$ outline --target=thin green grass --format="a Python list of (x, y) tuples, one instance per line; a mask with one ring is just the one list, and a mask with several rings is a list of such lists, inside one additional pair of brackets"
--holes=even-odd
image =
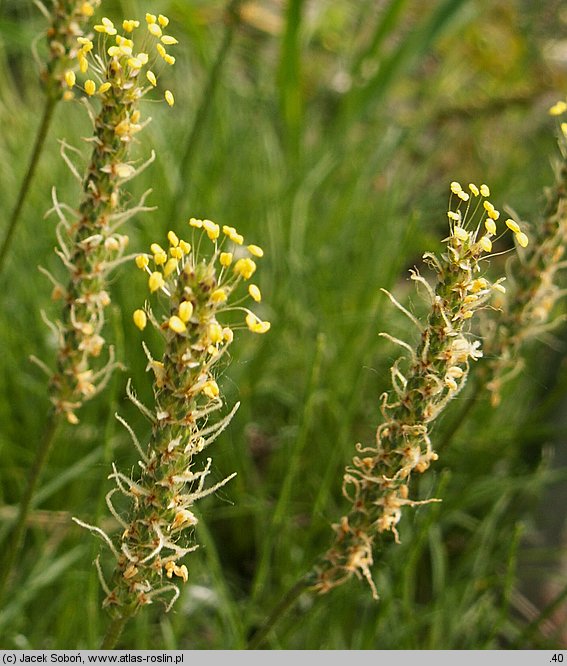
[[(331, 541), (331, 525), (344, 509), (339, 482), (357, 441), (371, 441), (379, 418), (379, 396), (389, 383), (389, 366), (397, 351), (377, 334), (385, 329), (407, 338), (404, 324), (378, 289), (392, 289), (413, 312), (423, 306), (408, 288), (407, 272), (426, 250), (438, 250), (445, 223), (446, 184), (454, 179), (491, 182), (495, 199), (515, 206), (523, 219), (535, 220), (542, 208), (541, 188), (553, 181), (548, 158), (555, 153), (552, 126), (541, 118), (558, 91), (536, 91), (531, 103), (489, 111), (487, 105), (524, 80), (528, 89), (546, 66), (532, 48), (540, 36), (521, 29), (515, 3), (505, 2), (506, 12), (468, 0), (427, 3), (391, 0), (378, 12), (371, 3), (338, 2), (336, 10), (307, 11), (306, 2), (266, 5), (272, 24), (252, 15), (232, 26), (221, 68), (210, 77), (226, 32), (224, 2), (104, 1), (105, 12), (113, 16), (163, 12), (172, 18), (171, 32), (180, 40), (178, 64), (168, 74), (177, 105), (170, 110), (147, 103), (153, 119), (135, 153), (140, 160), (155, 148), (157, 161), (135, 181), (133, 197), (152, 187), (149, 203), (159, 207), (129, 222), (130, 250), (140, 251), (169, 229), (183, 230), (189, 214), (234, 226), (265, 249), (260, 286), (264, 295), (262, 316), (272, 321), (272, 330), (262, 338), (241, 341), (223, 381), (229, 405), (240, 399), (241, 409), (218, 443), (213, 477), (237, 470), (237, 478), (201, 508), (200, 548), (189, 564), (189, 581), (175, 609), (164, 617), (157, 603), (124, 630), (120, 648), (183, 649), (242, 648), (280, 600)], [(565, 600), (560, 593), (536, 619), (524, 616), (517, 600), (534, 570), (542, 586), (548, 578), (542, 549), (526, 564), (526, 545), (540, 534), (535, 511), (546, 490), (561, 481), (545, 451), (560, 447), (566, 426), (556, 418), (564, 406), (564, 347), (532, 344), (531, 361), (495, 411), (471, 384), (432, 433), (436, 441), (451, 440), (418, 491), (444, 500), (409, 514), (400, 523), (401, 545), (385, 542), (373, 568), (381, 600), (373, 603), (364, 583), (355, 580), (323, 598), (304, 594), (267, 637), (266, 647), (310, 649), (461, 649), (562, 647), (543, 638), (541, 626)], [(81, 424), (61, 433), (42, 483), (8, 603), (0, 611), (0, 647), (15, 649), (97, 647), (107, 624), (92, 560), (101, 549), (75, 526), (54, 519), (67, 514), (95, 521), (101, 514), (111, 460), (128, 470), (138, 463), (127, 434), (113, 418), (117, 410), (140, 433), (147, 427), (123, 397), (128, 376), (143, 401), (150, 398), (145, 359), (130, 315), (143, 299), (144, 277), (128, 264), (117, 272), (111, 287), (115, 313), (107, 331), (128, 371), (116, 373), (109, 392), (80, 411)], [(57, 137), (88, 151), (89, 124), (79, 104), (61, 104), (55, 115), (52, 133), (6, 267), (0, 336), (3, 352), (0, 378), (0, 494), (8, 513), (0, 512), (0, 541), (7, 532), (48, 410), (44, 376), (27, 360), (31, 353), (51, 363), (55, 348), (39, 311), (55, 312), (48, 283), (36, 270), (38, 263), (57, 271), (53, 219), (43, 220), (55, 184), (60, 199), (74, 205), (79, 191), (60, 159)], [(44, 27), (40, 14), (13, 1), (0, 4), (0, 173), (5, 193), (0, 204), (1, 220), (9, 215), (39, 119), (33, 101), (40, 94), (29, 44)], [(521, 55), (506, 69), (488, 71), (478, 34), (495, 20), (502, 34), (511, 35)], [(463, 426), (455, 422), (470, 395), (475, 400)], [(214, 92), (205, 114), (202, 101), (213, 81)], [(49, 528), (41, 523), (42, 510), (55, 517)], [(189, 137), (200, 112), (198, 141)], [(554, 25), (545, 25), (545, 39), (554, 39)]]

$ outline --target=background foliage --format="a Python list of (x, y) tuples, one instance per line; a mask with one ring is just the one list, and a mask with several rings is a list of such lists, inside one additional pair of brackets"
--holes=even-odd
[[(103, 0), (102, 13), (115, 20), (158, 11), (171, 17), (170, 32), (178, 38), (178, 65), (169, 72), (176, 107), (144, 102), (153, 119), (135, 151), (140, 159), (156, 148), (157, 161), (133, 182), (134, 196), (152, 186), (151, 202), (159, 208), (128, 223), (131, 250), (140, 251), (171, 229), (182, 230), (190, 214), (233, 226), (267, 250), (260, 281), (272, 330), (263, 337), (242, 336), (232, 347), (232, 362), (223, 379), (229, 403), (243, 402), (232, 425), (215, 446), (216, 479), (237, 470), (237, 479), (204, 504), (197, 538), (204, 546), (189, 559), (190, 579), (178, 604), (167, 616), (154, 607), (130, 624), (119, 645), (132, 648), (240, 648), (278, 600), (329, 543), (330, 525), (341, 513), (340, 477), (357, 441), (371, 441), (379, 419), (378, 398), (389, 382), (389, 365), (397, 353), (378, 331), (407, 337), (406, 325), (378, 289), (389, 288), (417, 314), (424, 308), (406, 278), (425, 250), (438, 250), (445, 231), (448, 182), (489, 182), (496, 205), (510, 204), (523, 220), (537, 221), (544, 206), (543, 188), (553, 182), (554, 128), (546, 109), (566, 91), (567, 15), (560, 1), (420, 0), (271, 0), (224, 4), (215, 0), (155, 0), (150, 7), (136, 0)], [(450, 649), (565, 647), (565, 560), (562, 554), (565, 496), (565, 330), (560, 328), (552, 345), (532, 344), (524, 373), (507, 389), (500, 409), (492, 410), (485, 395), (476, 395), (466, 414), (467, 394), (455, 401), (433, 432), (440, 459), (420, 483), (420, 495), (443, 497), (443, 502), (408, 512), (401, 524), (401, 546), (386, 545), (374, 568), (381, 602), (374, 603), (365, 585), (355, 581), (322, 598), (303, 597), (270, 637), (273, 648)], [(116, 374), (109, 391), (82, 410), (80, 426), (63, 431), (46, 471), (9, 601), (0, 611), (0, 643), (3, 648), (95, 648), (105, 627), (93, 562), (100, 545), (71, 522), (71, 514), (89, 521), (101, 513), (111, 460), (123, 468), (136, 465), (136, 454), (113, 414), (118, 411), (141, 429), (140, 415), (124, 400), (128, 376), (142, 399), (149, 398), (151, 386), (130, 312), (142, 304), (144, 277), (132, 266), (124, 266), (113, 282), (112, 336), (127, 370)], [(62, 200), (74, 205), (79, 191), (59, 155), (59, 138), (86, 150), (89, 122), (80, 104), (61, 103), (3, 279), (0, 342), (2, 348), (0, 418), (0, 539), (5, 538), (49, 406), (43, 375), (27, 360), (31, 353), (50, 363), (55, 349), (40, 310), (52, 311), (49, 282), (37, 271), (37, 264), (55, 268), (53, 218), (44, 219), (54, 184)], [(0, 218), (7, 219), (30, 152), (42, 94), (31, 49), (46, 22), (30, 1), (4, 0), (0, 2)], [(503, 270), (504, 260), (494, 259), (494, 270)]]

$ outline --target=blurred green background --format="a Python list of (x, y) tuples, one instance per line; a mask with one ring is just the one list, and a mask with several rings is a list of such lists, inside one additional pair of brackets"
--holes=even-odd
[[(237, 470), (237, 478), (201, 506), (196, 539), (203, 546), (186, 560), (191, 576), (176, 607), (165, 616), (157, 604), (130, 624), (118, 645), (125, 648), (241, 649), (268, 612), (330, 542), (330, 525), (345, 509), (339, 486), (357, 441), (372, 441), (379, 419), (379, 395), (389, 387), (389, 367), (398, 351), (377, 333), (384, 330), (410, 340), (413, 333), (379, 289), (388, 288), (418, 314), (425, 308), (408, 280), (408, 268), (420, 264), (423, 251), (440, 251), (450, 180), (489, 183), (495, 205), (512, 207), (522, 220), (538, 223), (558, 155), (548, 107), (564, 95), (567, 82), (567, 5), (559, 1), (498, 0), (265, 0), (225, 3), (214, 0), (103, 0), (98, 17), (143, 18), (145, 11), (169, 15), (178, 63), (161, 78), (177, 97), (174, 108), (144, 100), (142, 114), (153, 118), (133, 152), (140, 160), (156, 149), (157, 161), (131, 184), (133, 199), (151, 186), (155, 212), (137, 216), (126, 228), (133, 253), (163, 239), (170, 228), (183, 236), (190, 215), (234, 226), (267, 252), (257, 278), (265, 298), (259, 314), (273, 323), (267, 336), (238, 335), (222, 383), (229, 404), (243, 403), (232, 424), (212, 450), (215, 480)], [(374, 572), (381, 600), (375, 604), (365, 584), (355, 580), (325, 597), (304, 596), (270, 636), (268, 647), (318, 649), (476, 649), (565, 647), (567, 561), (564, 554), (566, 396), (565, 329), (558, 328), (554, 340), (532, 343), (523, 375), (508, 387), (497, 411), (482, 394), (464, 419), (465, 393), (455, 400), (433, 430), (433, 447), (441, 447), (440, 459), (415, 489), (421, 497), (440, 496), (444, 502), (408, 511), (400, 524), (401, 546), (388, 545), (376, 558)], [(136, 466), (136, 453), (113, 413), (123, 414), (143, 439), (147, 426), (124, 397), (129, 376), (142, 400), (151, 401), (151, 384), (131, 314), (145, 299), (144, 276), (131, 264), (114, 273), (108, 333), (127, 369), (116, 374), (108, 391), (81, 410), (81, 425), (63, 430), (47, 467), (7, 605), (0, 610), (0, 648), (94, 648), (107, 625), (92, 562), (101, 545), (71, 522), (72, 514), (90, 522), (108, 516), (103, 503), (112, 460), (125, 470)], [(83, 106), (61, 102), (2, 278), (0, 418), (0, 540), (5, 540), (48, 409), (45, 378), (27, 359), (32, 354), (51, 364), (55, 347), (40, 312), (56, 313), (49, 283), (36, 269), (39, 264), (58, 272), (53, 217), (44, 218), (55, 185), (60, 199), (75, 207), (80, 190), (61, 160), (58, 141), (64, 139), (88, 154), (89, 121)], [(0, 220), (8, 220), (26, 166), (44, 102), (31, 45), (42, 55), (46, 20), (30, 0), (0, 0)], [(490, 270), (503, 273), (506, 261), (494, 258)]]

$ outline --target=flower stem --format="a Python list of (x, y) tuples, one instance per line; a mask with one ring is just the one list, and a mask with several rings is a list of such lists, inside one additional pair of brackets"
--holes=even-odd
[(33, 179), (41, 154), (43, 150), (53, 116), (56, 104), (58, 100), (49, 94), (45, 99), (45, 103), (41, 122), (36, 137), (33, 149), (27, 169), (19, 191), (17, 200), (8, 223), (8, 227), (0, 248), (0, 274), (2, 271), (10, 248), (11, 242)]
[(108, 649), (106, 650), (114, 649), (129, 618), (127, 615), (112, 619), (108, 627), (105, 635), (101, 644), (100, 649)]
[(55, 439), (61, 420), (60, 416), (52, 409), (49, 414), (35, 459), (29, 474), (26, 487), (20, 503), (18, 513), (12, 533), (9, 538), (0, 572), (0, 608), (2, 604), (2, 597), (10, 574), (21, 548), (26, 529), (26, 525), (32, 501), (37, 485)]
[(247, 647), (252, 650), (257, 649), (261, 646), (269, 633), (278, 621), (285, 615), (286, 611), (292, 607), (299, 597), (312, 583), (312, 571), (308, 574), (303, 576), (291, 587), (274, 608), (261, 627), (254, 633), (249, 642)]

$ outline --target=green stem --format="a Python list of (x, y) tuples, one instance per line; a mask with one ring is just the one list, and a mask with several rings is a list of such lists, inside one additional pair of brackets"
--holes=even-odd
[(263, 624), (253, 635), (249, 642), (247, 647), (252, 650), (257, 649), (261, 646), (267, 636), (276, 623), (283, 617), (286, 612), (296, 601), (299, 597), (312, 583), (311, 578), (311, 574), (307, 574), (297, 581), (287, 592), (280, 601), (274, 608)]
[(46, 461), (52, 447), (60, 422), (60, 415), (51, 409), (35, 459), (29, 474), (25, 490), (19, 506), (19, 510), (12, 533), (9, 537), (0, 573), (0, 608), (2, 605), (2, 599), (8, 579), (21, 548), (26, 529), (26, 525), (33, 497)]
[(192, 161), (197, 154), (197, 146), (210, 109), (212, 105), (217, 87), (221, 77), (221, 73), (231, 48), (236, 28), (240, 21), (238, 10), (242, 0), (229, 0), (225, 12), (225, 27), (221, 43), (215, 61), (210, 70), (208, 79), (202, 94), (201, 101), (197, 110), (179, 167), (179, 176), (174, 196), (172, 198), (172, 204), (169, 217), (175, 220), (179, 210), (179, 202), (183, 200), (183, 193), (186, 187), (187, 177)]
[(15, 230), (18, 222), (34, 176), (46, 140), (56, 104), (58, 100), (51, 96), (47, 96), (45, 102), (42, 119), (37, 133), (33, 149), (27, 169), (19, 191), (17, 200), (8, 223), (8, 227), (4, 239), (0, 248), (0, 273), (2, 272)]
[(123, 616), (111, 620), (106, 633), (101, 644), (100, 649), (105, 649), (109, 650), (114, 649), (120, 637), (125, 626), (129, 619), (129, 616)]

